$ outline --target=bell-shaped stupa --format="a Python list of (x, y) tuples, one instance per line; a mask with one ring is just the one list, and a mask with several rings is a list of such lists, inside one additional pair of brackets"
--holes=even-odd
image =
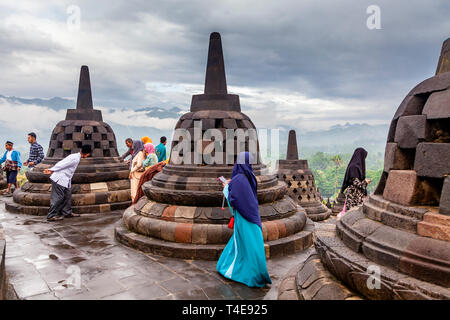
[[(435, 76), (420, 83), (409, 92), (398, 108), (391, 123), (385, 152), (384, 171), (375, 192), (369, 196), (360, 208), (348, 211), (336, 224), (336, 238), (328, 232), (318, 232), (315, 247), (324, 266), (347, 287), (369, 299), (450, 299), (450, 119), (450, 80), (449, 53), (450, 38), (444, 42)], [(303, 276), (300, 270), (298, 277)], [(303, 281), (299, 281), (300, 288)]]
[(278, 180), (275, 175), (266, 174), (267, 168), (261, 163), (255, 127), (250, 118), (241, 112), (239, 96), (228, 93), (227, 89), (221, 39), (220, 34), (215, 32), (210, 35), (204, 94), (193, 95), (190, 111), (182, 116), (176, 125), (171, 150), (170, 162), (150, 181), (142, 185), (146, 196), (125, 211), (123, 218), (116, 227), (116, 237), (120, 242), (144, 251), (180, 258), (216, 260), (234, 231), (227, 227), (231, 214), (229, 208), (222, 209), (223, 198), (222, 185), (217, 178), (221, 176), (230, 179), (238, 151), (248, 151), (253, 154), (256, 161), (252, 166), (258, 182), (258, 200), (267, 257), (288, 254), (305, 249), (312, 244), (313, 223), (307, 218), (304, 210), (288, 196), (286, 184)]
[(306, 210), (307, 216), (314, 221), (319, 221), (327, 219), (330, 216), (331, 212), (321, 201), (321, 196), (316, 187), (313, 172), (309, 169), (307, 160), (299, 160), (296, 136), (295, 130), (290, 130), (289, 134), (286, 160), (277, 160), (277, 173), (278, 179), (287, 183), (288, 187), (288, 195)]
[(81, 68), (76, 109), (68, 109), (65, 120), (58, 122), (52, 133), (47, 154), (43, 161), (32, 170), (26, 172), (28, 181), (22, 187), (14, 192), (13, 197), (14, 202), (6, 203), (6, 209), (12, 212), (36, 215), (47, 215), (50, 203), (51, 184), (48, 175), (44, 174), (43, 170), (51, 167), (66, 156), (80, 151), (82, 145), (91, 145), (92, 149), (91, 157), (81, 160), (72, 180), (72, 204), (74, 213), (88, 213), (107, 212), (127, 208), (130, 204), (130, 186), (128, 178), (128, 165), (119, 159), (115, 135), (111, 127), (103, 121), (101, 111), (93, 108), (89, 71), (88, 66), (82, 66)]

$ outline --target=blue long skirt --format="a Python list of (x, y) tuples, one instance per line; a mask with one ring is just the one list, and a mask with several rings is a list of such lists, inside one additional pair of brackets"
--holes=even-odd
[[(244, 284), (250, 287), (261, 287), (272, 283), (269, 275), (267, 269), (262, 231), (259, 226), (246, 220), (237, 210), (233, 210), (229, 203), (228, 204), (233, 213), (234, 219), (234, 231), (232, 236), (223, 251), (218, 261), (216, 269), (221, 274), (227, 278)], [(223, 191), (228, 203), (228, 184)]]

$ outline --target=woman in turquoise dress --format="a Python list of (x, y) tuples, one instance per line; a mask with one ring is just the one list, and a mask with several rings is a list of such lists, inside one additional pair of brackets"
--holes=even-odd
[(223, 192), (234, 219), (233, 234), (223, 251), (220, 257), (216, 268), (218, 272), (227, 278), (244, 284), (250, 287), (263, 287), (267, 284), (272, 284), (271, 280), (267, 270), (261, 220), (258, 207), (257, 192), (257, 181), (252, 169), (253, 156), (247, 152), (241, 152), (239, 155), (235, 164), (230, 182), (224, 186)]

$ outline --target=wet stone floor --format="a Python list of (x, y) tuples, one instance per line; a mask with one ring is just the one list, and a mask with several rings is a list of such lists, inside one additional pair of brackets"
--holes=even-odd
[(267, 288), (251, 288), (224, 278), (215, 271), (216, 261), (182, 260), (143, 253), (119, 244), (114, 238), (114, 223), (121, 218), (122, 212), (86, 215), (57, 222), (47, 222), (44, 217), (40, 217), (9, 213), (5, 209), (3, 201), (11, 201), (11, 199), (0, 198), (0, 222), (3, 226), (6, 239), (6, 269), (9, 282), (13, 288), (18, 299), (276, 299), (278, 292), (277, 288), (284, 275), (291, 269), (303, 261), (312, 252), (312, 248), (294, 255), (268, 260), (268, 268), (273, 284)]

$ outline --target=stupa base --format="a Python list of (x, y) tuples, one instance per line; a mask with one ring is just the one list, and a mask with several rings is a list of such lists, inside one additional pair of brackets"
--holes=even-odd
[[(227, 211), (223, 211), (218, 208), (175, 206), (169, 206), (143, 198), (136, 204), (125, 210), (123, 217), (117, 224), (115, 230), (115, 236), (118, 241), (126, 245), (144, 252), (184, 259), (217, 260), (234, 231), (226, 225), (229, 218), (222, 217), (217, 214), (226, 215)], [(266, 257), (270, 258), (290, 254), (304, 250), (312, 245), (313, 238), (314, 224), (300, 207), (296, 207), (292, 200), (285, 198), (285, 203), (278, 203), (278, 210), (287, 210), (284, 216), (272, 217), (273, 220), (266, 220), (262, 222), (262, 230), (265, 243)], [(207, 213), (203, 217), (212, 215), (215, 219), (202, 219), (194, 213)], [(289, 213), (289, 206), (293, 206), (294, 212)]]
[[(203, 244), (181, 243), (167, 241), (142, 235), (128, 230), (124, 225), (122, 219), (115, 225), (115, 238), (121, 243), (127, 246), (146, 253), (150, 253), (173, 258), (199, 260), (218, 260), (226, 244)], [(314, 227), (313, 223), (309, 219), (303, 231), (287, 237), (275, 240), (265, 242), (265, 251), (267, 259), (292, 254), (309, 248), (313, 243), (312, 238)]]
[[(79, 206), (73, 206), (72, 209), (73, 213), (78, 214), (106, 213), (118, 210), (124, 210), (131, 205), (131, 201), (127, 201), (123, 202), (109, 203), (89, 205)], [(11, 201), (9, 202), (5, 202), (5, 209), (9, 212), (19, 214), (25, 214), (39, 216), (47, 216), (49, 211), (49, 207), (43, 206), (28, 206), (20, 204)]]

